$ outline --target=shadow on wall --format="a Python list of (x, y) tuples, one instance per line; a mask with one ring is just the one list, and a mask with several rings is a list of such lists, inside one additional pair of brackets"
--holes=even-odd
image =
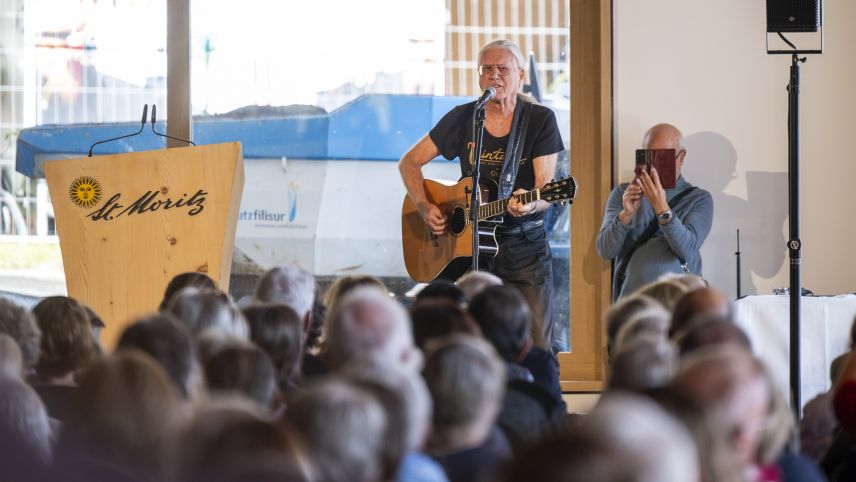
[[(710, 192), (714, 201), (714, 217), (712, 229), (701, 250), (705, 278), (732, 297), (737, 296), (736, 275), (736, 230), (740, 229), (741, 273), (741, 295), (759, 294), (752, 275), (769, 280), (780, 271), (785, 261), (787, 252), (784, 230), (788, 207), (787, 190), (787, 172), (746, 171), (747, 200), (724, 192), (728, 185), (737, 178), (738, 155), (732, 143), (726, 137), (714, 132), (699, 132), (684, 138), (687, 154), (683, 172), (689, 182), (696, 184)], [(772, 294), (765, 289), (762, 294)]]

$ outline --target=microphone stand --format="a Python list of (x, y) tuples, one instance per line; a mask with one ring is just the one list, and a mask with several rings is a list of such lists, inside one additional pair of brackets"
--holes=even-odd
[(737, 251), (735, 252), (736, 258), (736, 291), (738, 300), (742, 298), (741, 287), (741, 261), (740, 242), (739, 229), (737, 229)]
[(472, 190), (470, 204), (470, 215), (472, 235), (472, 272), (478, 271), (479, 244), (479, 216), (478, 210), (480, 203), (480, 191), (479, 186), (480, 170), (483, 139), (486, 114), (484, 106), (474, 109), (473, 120), (473, 135), (474, 145), (471, 159), (473, 163), (472, 178)]
[(790, 331), (790, 381), (793, 403), (792, 407), (798, 419), (801, 409), (801, 390), (800, 369), (801, 352), (800, 348), (801, 298), (800, 274), (801, 264), (801, 245), (799, 223), (799, 84), (800, 62), (806, 62), (806, 57), (800, 58), (793, 52), (788, 87), (788, 173), (789, 195), (789, 238), (788, 245), (790, 264)]
[[(111, 138), (95, 142), (90, 146), (87, 157), (92, 157), (94, 147), (100, 144), (135, 136), (141, 134), (145, 126), (148, 110), (148, 105), (144, 104), (140, 129), (133, 133), (113, 138)], [(154, 113), (154, 105), (153, 107), (153, 115)]]

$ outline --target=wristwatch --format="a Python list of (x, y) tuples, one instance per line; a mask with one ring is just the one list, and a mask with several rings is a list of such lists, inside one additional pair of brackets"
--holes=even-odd
[(666, 223), (670, 222), (673, 217), (673, 215), (672, 210), (667, 210), (657, 216), (659, 224), (663, 225), (664, 224), (668, 224)]

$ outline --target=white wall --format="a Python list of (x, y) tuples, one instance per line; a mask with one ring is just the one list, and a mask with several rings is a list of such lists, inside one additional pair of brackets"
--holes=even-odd
[[(683, 172), (687, 180), (712, 192), (715, 204), (714, 228), (702, 250), (705, 278), (735, 295), (735, 229), (740, 228), (743, 266), (743, 294), (769, 294), (773, 287), (789, 286), (787, 250), (787, 88), (790, 56), (765, 54), (766, 1), (758, 0), (614, 0), (614, 65), (616, 182), (627, 182), (632, 176), (634, 152), (647, 128), (658, 122), (671, 122), (684, 131), (688, 152)], [(803, 253), (802, 285), (818, 294), (856, 293), (856, 100), (856, 2), (849, 0), (828, 0), (824, 2), (824, 55), (811, 55), (802, 67), (800, 106), (801, 205), (800, 218)]]

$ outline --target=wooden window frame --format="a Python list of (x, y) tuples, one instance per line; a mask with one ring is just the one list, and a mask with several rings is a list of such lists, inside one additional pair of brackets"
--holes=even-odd
[(605, 357), (606, 338), (602, 319), (610, 302), (611, 275), (609, 262), (600, 258), (595, 249), (595, 242), (602, 218), (604, 205), (612, 186), (613, 160), (612, 41), (612, 0), (572, 0), (570, 9), (571, 121), (571, 138), (570, 149), (571, 171), (580, 186), (571, 211), (571, 308), (571, 352), (559, 353), (560, 377), (563, 392), (600, 392), (603, 388), (606, 376)]

